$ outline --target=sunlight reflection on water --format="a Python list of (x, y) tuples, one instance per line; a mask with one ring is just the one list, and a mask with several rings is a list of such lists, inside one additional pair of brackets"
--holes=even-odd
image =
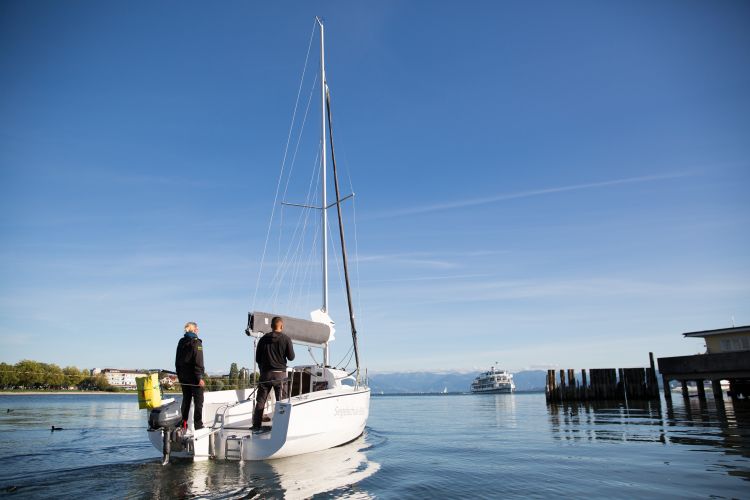
[[(373, 396), (367, 434), (350, 444), (323, 452), (267, 462), (175, 462), (162, 468), (159, 455), (145, 437), (145, 413), (138, 410), (134, 396), (0, 396), (0, 410), (13, 409), (12, 413), (0, 413), (0, 493), (21, 497), (94, 496), (100, 498), (358, 498), (491, 497), (602, 496), (626, 498), (676, 496), (681, 498), (710, 496), (745, 497), (750, 480), (750, 406), (744, 401), (718, 410), (713, 401), (674, 399), (674, 404), (648, 402), (547, 405), (542, 394)], [(50, 433), (50, 425), (64, 427), (65, 431)]]

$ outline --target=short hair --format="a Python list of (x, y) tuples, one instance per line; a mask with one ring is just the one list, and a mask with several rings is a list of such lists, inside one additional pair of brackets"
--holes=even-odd
[(280, 317), (277, 316), (272, 319), (271, 324), (272, 330), (276, 330), (278, 325), (281, 324), (283, 325), (283, 319)]
[(184, 328), (185, 332), (194, 332), (198, 325), (194, 322), (187, 322)]

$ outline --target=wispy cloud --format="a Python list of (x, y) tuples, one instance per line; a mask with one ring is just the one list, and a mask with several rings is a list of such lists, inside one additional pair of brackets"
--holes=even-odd
[(696, 174), (692, 171), (683, 171), (654, 175), (625, 178), (603, 181), (529, 190), (500, 194), (492, 196), (472, 198), (435, 204), (411, 207), (374, 214), (370, 217), (375, 219), (427, 213), (438, 211), (489, 204), (509, 200), (519, 199), (573, 191), (601, 188), (632, 184), (660, 181), (685, 177)]
[(432, 254), (420, 252), (415, 252), (411, 253), (361, 255), (354, 259), (360, 263), (385, 262), (394, 265), (405, 265), (439, 269), (448, 269), (458, 267), (456, 263), (445, 259), (437, 258)]
[(491, 275), (488, 273), (475, 273), (471, 274), (467, 274), (435, 276), (416, 277), (408, 278), (378, 279), (367, 279), (361, 280), (361, 283), (387, 283), (410, 282), (432, 281), (443, 280), (454, 280), (472, 278), (487, 277)]
[(592, 300), (619, 300), (626, 299), (652, 301), (656, 298), (667, 297), (684, 300), (694, 300), (708, 296), (742, 296), (750, 292), (750, 285), (740, 280), (696, 280), (689, 282), (664, 282), (615, 278), (593, 278), (550, 280), (483, 280), (456, 276), (451, 279), (429, 283), (412, 282), (396, 288), (369, 286), (370, 293), (381, 294), (395, 300), (401, 296), (410, 298), (410, 306), (469, 303), (496, 303), (506, 301), (553, 301), (548, 303), (560, 304), (579, 303)]

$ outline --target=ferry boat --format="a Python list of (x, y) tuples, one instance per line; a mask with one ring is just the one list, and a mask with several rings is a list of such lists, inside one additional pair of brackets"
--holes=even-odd
[(513, 375), (505, 370), (497, 369), (493, 366), (490, 370), (481, 374), (475, 378), (471, 385), (471, 393), (511, 393), (515, 391), (515, 385), (513, 381)]

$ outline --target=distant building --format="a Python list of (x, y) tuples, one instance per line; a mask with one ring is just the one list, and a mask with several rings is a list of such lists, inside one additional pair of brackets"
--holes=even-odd
[(112, 369), (108, 368), (102, 369), (96, 368), (90, 371), (93, 376), (100, 375), (100, 374), (104, 375), (107, 381), (111, 386), (126, 389), (136, 389), (136, 378), (145, 376), (148, 374), (142, 371), (123, 369)]
[(177, 375), (165, 373), (160, 379), (160, 385), (164, 388), (172, 389), (178, 381)]
[(729, 394), (733, 398), (743, 397), (750, 398), (750, 325), (745, 326), (683, 333), (685, 338), (704, 338), (706, 345), (707, 353), (691, 356), (658, 358), (659, 370), (663, 378), (665, 397), (671, 398), (669, 380), (681, 381), (683, 397), (688, 397), (688, 382), (695, 382), (699, 398), (705, 399), (705, 382), (710, 380), (717, 404), (723, 404), (723, 391), (721, 385), (721, 380), (728, 380), (730, 389)]
[(708, 354), (742, 351), (750, 351), (750, 326), (744, 326), (740, 327), (736, 327), (685, 333), (683, 337), (694, 338), (704, 338)]

